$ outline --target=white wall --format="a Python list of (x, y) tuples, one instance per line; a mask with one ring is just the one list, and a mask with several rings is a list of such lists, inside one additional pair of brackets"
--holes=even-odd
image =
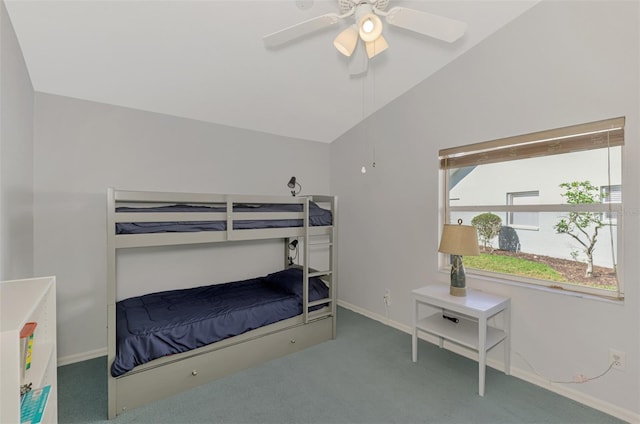
[[(35, 268), (37, 274), (56, 274), (58, 284), (58, 356), (62, 362), (77, 360), (92, 354), (104, 354), (106, 347), (106, 193), (107, 187), (140, 190), (289, 195), (286, 183), (293, 174), (303, 186), (303, 193), (327, 194), (329, 186), (330, 145), (290, 139), (190, 120), (45, 94), (36, 93), (35, 109)], [(247, 248), (235, 246), (194, 247), (169, 251), (161, 248), (126, 252), (119, 257), (119, 277), (139, 288), (129, 288), (128, 293), (227, 280), (259, 275), (283, 266), (283, 245), (264, 242)]]
[(34, 95), (32, 86), (16, 36), (5, 7), (4, 1), (0, 1), (0, 105), (0, 280), (33, 277), (33, 101)]
[[(625, 237), (619, 257), (627, 290), (624, 303), (590, 300), (538, 289), (468, 278), (468, 285), (512, 297), (512, 370), (515, 374), (632, 421), (640, 420), (639, 271), (640, 195), (637, 183), (640, 173), (637, 163), (640, 151), (639, 98), (639, 28), (640, 12), (637, 2), (550, 1), (540, 3), (451, 64), (367, 120), (363, 127), (355, 128), (331, 144), (331, 191), (341, 198), (339, 265), (340, 275), (339, 298), (342, 303), (406, 329), (411, 322), (410, 290), (432, 282), (448, 282), (448, 273), (437, 272), (437, 251), (439, 231), (438, 190), (438, 149), (626, 115), (626, 144), (623, 163)], [(547, 380), (571, 380), (577, 375), (596, 376), (607, 368), (609, 347), (626, 352), (627, 359), (625, 372), (615, 370), (590, 383), (571, 385), (550, 384)], [(358, 172), (363, 163), (369, 163), (374, 146), (377, 166), (363, 175)], [(383, 301), (384, 288), (391, 288), (392, 301), (387, 318)], [(489, 354), (494, 363), (502, 362), (500, 347)], [(541, 376), (531, 372), (530, 363)]]

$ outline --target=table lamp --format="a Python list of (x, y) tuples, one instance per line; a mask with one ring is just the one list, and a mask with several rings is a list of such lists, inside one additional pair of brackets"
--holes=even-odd
[(478, 238), (475, 226), (462, 225), (462, 220), (458, 219), (458, 225), (450, 224), (445, 224), (443, 230), (438, 251), (442, 253), (446, 253), (451, 255), (450, 294), (454, 296), (466, 296), (466, 280), (462, 257), (465, 256), (476, 256), (480, 254), (478, 244)]

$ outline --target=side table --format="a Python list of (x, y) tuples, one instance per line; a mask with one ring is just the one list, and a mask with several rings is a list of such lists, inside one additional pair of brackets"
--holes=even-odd
[[(485, 387), (486, 353), (500, 342), (504, 342), (504, 354), (505, 374), (510, 375), (510, 299), (476, 290), (467, 289), (467, 295), (463, 297), (449, 295), (449, 285), (429, 285), (412, 291), (413, 305), (412, 358), (413, 362), (417, 362), (418, 330), (439, 337), (439, 345), (442, 349), (445, 340), (477, 351), (479, 359), (479, 395), (484, 397)], [(488, 325), (488, 319), (500, 313), (503, 314), (504, 329), (499, 329)], [(420, 320), (419, 313), (420, 305), (427, 305), (441, 310)]]

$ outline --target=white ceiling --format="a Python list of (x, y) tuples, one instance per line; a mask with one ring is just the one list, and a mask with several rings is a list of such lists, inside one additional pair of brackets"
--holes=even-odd
[(170, 1), (150, 0), (133, 1), (61, 0), (4, 0), (19, 40), (35, 91), (72, 97), (319, 142), (331, 142), (369, 115), (413, 87), (538, 2), (534, 0), (462, 1), (390, 0), (389, 7), (404, 6), (468, 22), (468, 32), (452, 45), (394, 27), (386, 26), (383, 34), (391, 47), (370, 62), (368, 73), (363, 77), (349, 77), (348, 59), (335, 50), (331, 41), (350, 21), (342, 23), (275, 50), (266, 49), (261, 38), (265, 35), (322, 14), (339, 11), (337, 0), (233, 0)]

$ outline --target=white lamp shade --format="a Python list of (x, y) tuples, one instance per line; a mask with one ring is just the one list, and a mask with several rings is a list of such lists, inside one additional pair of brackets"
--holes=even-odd
[(382, 31), (382, 22), (378, 16), (372, 13), (368, 13), (363, 15), (360, 19), (358, 23), (359, 33), (361, 39), (366, 42), (370, 42), (375, 40), (381, 35)]
[(358, 32), (355, 26), (351, 26), (340, 33), (334, 40), (334, 45), (339, 52), (346, 56), (350, 57), (353, 53), (357, 44), (358, 38)]
[(375, 40), (366, 43), (366, 50), (368, 58), (370, 59), (387, 49), (388, 45), (386, 41), (382, 35)]
[(448, 224), (444, 224), (443, 230), (438, 251), (444, 253), (455, 255), (468, 256), (476, 256), (480, 254), (478, 243), (478, 238), (475, 226)]

